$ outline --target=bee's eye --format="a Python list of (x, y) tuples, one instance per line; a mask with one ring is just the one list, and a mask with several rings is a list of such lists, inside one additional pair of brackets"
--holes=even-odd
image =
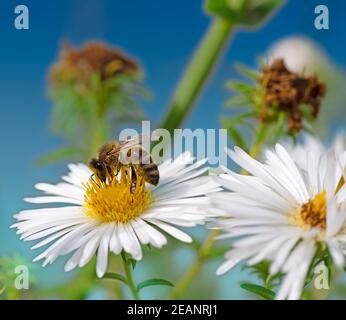
[(99, 162), (97, 162), (96, 165), (97, 170), (103, 170), (103, 167), (101, 163)]

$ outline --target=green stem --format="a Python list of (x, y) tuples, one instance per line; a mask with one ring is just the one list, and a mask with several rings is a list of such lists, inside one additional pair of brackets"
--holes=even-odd
[(95, 157), (96, 156), (99, 149), (104, 141), (103, 142), (102, 124), (101, 120), (95, 120), (95, 122), (91, 130), (91, 142), (89, 145), (88, 152), (89, 152), (88, 156), (88, 160), (90, 160), (91, 157)]
[(107, 138), (105, 134), (105, 129), (106, 125), (105, 114), (106, 105), (103, 88), (101, 86), (91, 91), (85, 98), (85, 103), (87, 107), (88, 114), (87, 112), (88, 129), (90, 137), (88, 143), (84, 146), (87, 153), (86, 156), (87, 162), (91, 158), (96, 156), (98, 151), (101, 146)]
[(184, 274), (174, 288), (170, 294), (168, 298), (173, 300), (178, 299), (185, 293), (187, 289), (196, 277), (200, 272), (202, 268), (204, 263), (207, 259), (208, 255), (212, 248), (214, 241), (215, 236), (219, 235), (219, 230), (212, 230), (205, 241), (199, 249), (197, 253), (197, 257), (193, 263), (190, 267)]
[(133, 297), (135, 300), (139, 300), (140, 298), (138, 291), (133, 279), (132, 272), (132, 266), (130, 260), (127, 259), (122, 255), (123, 266), (127, 282), (127, 284), (131, 292)]
[(169, 106), (168, 111), (165, 116), (163, 121), (161, 127), (167, 129), (172, 133), (174, 129), (180, 127), (190, 111), (195, 101), (200, 93), (210, 74), (227, 43), (230, 37), (232, 29), (232, 23), (228, 20), (220, 18), (215, 18), (201, 42), (190, 62), (185, 72), (180, 80), (171, 100)]

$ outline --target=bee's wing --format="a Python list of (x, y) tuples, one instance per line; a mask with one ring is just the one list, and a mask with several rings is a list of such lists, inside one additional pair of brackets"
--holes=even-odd
[(152, 141), (156, 141), (158, 140), (160, 136), (156, 135), (145, 134), (141, 134), (130, 138), (130, 139), (125, 140), (120, 142), (120, 147), (122, 151), (127, 152), (129, 149), (140, 146), (142, 147), (149, 146), (150, 148), (150, 142)]
[[(142, 134), (143, 135), (138, 135), (124, 141), (120, 141), (120, 156), (121, 162), (126, 163), (139, 163), (139, 159), (143, 159), (143, 154), (142, 150), (150, 149), (150, 142), (152, 141), (156, 141), (160, 138), (159, 137), (158, 135)], [(128, 156), (128, 151), (131, 150), (131, 156), (129, 160)]]

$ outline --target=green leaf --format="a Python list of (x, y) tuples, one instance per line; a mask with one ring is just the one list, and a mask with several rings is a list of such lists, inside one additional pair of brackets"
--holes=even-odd
[(246, 144), (240, 133), (238, 131), (234, 126), (228, 126), (227, 128), (228, 132), (232, 139), (235, 145), (243, 149), (247, 149)]
[(266, 125), (262, 125), (262, 127), (261, 125), (258, 131), (257, 129), (256, 138), (256, 144), (261, 144), (265, 142), (263, 141), (266, 141), (268, 131), (268, 127)]
[(106, 273), (103, 277), (103, 279), (109, 279), (118, 280), (126, 284), (128, 284), (127, 281), (124, 276), (121, 275), (117, 273)]
[(263, 298), (267, 300), (273, 300), (275, 297), (275, 292), (266, 288), (262, 286), (249, 283), (243, 283), (239, 286), (242, 288)]
[(331, 256), (328, 254), (325, 255), (323, 260), (326, 267), (327, 267), (329, 276), (328, 279), (329, 286), (331, 285), (333, 269), (333, 262)]
[(242, 123), (246, 119), (255, 117), (257, 115), (253, 112), (245, 112), (247, 113), (238, 114), (234, 116), (231, 118), (224, 119), (226, 126), (229, 125), (238, 125)]
[(263, 22), (276, 9), (283, 4), (284, 0), (206, 0), (206, 11), (214, 15), (216, 15), (231, 21), (232, 23), (240, 25), (249, 26), (255, 26)]
[(253, 70), (250, 68), (241, 64), (237, 64), (236, 67), (237, 71), (242, 75), (247, 78), (251, 79), (255, 81), (258, 81), (259, 77), (260, 79), (260, 74), (257, 70)]
[(133, 271), (135, 269), (137, 262), (137, 261), (131, 258), (131, 259), (128, 260), (130, 261)]
[(308, 286), (313, 280), (314, 278), (314, 273), (312, 267), (308, 272), (304, 283), (304, 287)]
[(241, 125), (242, 124), (243, 125), (245, 120), (250, 119), (256, 115), (252, 112), (246, 112), (248, 113), (244, 113), (236, 115), (231, 118), (225, 118), (221, 119), (222, 121), (223, 127), (225, 127), (226, 128), (228, 133), (232, 139), (235, 145), (239, 146), (240, 147), (245, 150), (247, 149), (246, 141), (243, 137), (242, 133), (238, 130), (237, 126)]
[(127, 263), (130, 263), (133, 270), (135, 269), (137, 262), (137, 261), (130, 257), (132, 256), (127, 253), (123, 251), (122, 251), (121, 255), (123, 260)]
[(273, 137), (272, 142), (273, 145), (277, 143), (283, 135), (285, 126), (284, 125), (286, 120), (286, 116), (285, 112), (280, 112), (278, 117), (277, 122), (275, 125), (274, 130), (272, 137)]
[(149, 279), (142, 282), (138, 284), (137, 289), (139, 291), (144, 288), (146, 287), (160, 285), (168, 286), (173, 287), (174, 285), (169, 281), (164, 279), (154, 278), (153, 279)]
[(44, 165), (52, 163), (58, 161), (66, 160), (77, 156), (80, 155), (80, 151), (76, 148), (72, 147), (65, 147), (49, 153), (43, 156), (42, 156), (35, 161), (37, 165)]
[(245, 95), (252, 94), (254, 91), (255, 90), (253, 85), (249, 83), (245, 82), (232, 80), (226, 83), (226, 88), (227, 88), (235, 92), (240, 92)]
[(251, 275), (252, 274), (257, 275), (257, 277), (263, 281), (263, 283), (265, 283), (269, 275), (270, 262), (266, 260), (263, 261), (257, 264), (249, 266), (250, 265), (245, 265), (243, 266), (243, 270), (249, 270)]
[(249, 99), (245, 97), (240, 95), (236, 95), (228, 99), (224, 104), (225, 108), (230, 109), (240, 109), (242, 110), (248, 107), (249, 105)]

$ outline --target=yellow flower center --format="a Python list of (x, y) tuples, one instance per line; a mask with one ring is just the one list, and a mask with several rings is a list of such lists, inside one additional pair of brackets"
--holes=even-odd
[(84, 206), (86, 215), (101, 222), (117, 222), (126, 223), (141, 215), (151, 202), (152, 200), (151, 192), (146, 189), (143, 177), (138, 176), (135, 187), (131, 188), (132, 182), (125, 170), (123, 170), (120, 179), (115, 178), (106, 182), (102, 182), (98, 177), (94, 176), (88, 180), (88, 182), (84, 184), (86, 191), (84, 196), (85, 200)]
[(326, 204), (326, 191), (323, 191), (315, 196), (313, 199), (302, 205), (299, 211), (291, 216), (291, 223), (295, 225), (299, 226), (305, 229), (305, 230), (309, 230), (314, 227), (319, 227), (323, 230), (327, 229), (326, 228), (327, 202)]

